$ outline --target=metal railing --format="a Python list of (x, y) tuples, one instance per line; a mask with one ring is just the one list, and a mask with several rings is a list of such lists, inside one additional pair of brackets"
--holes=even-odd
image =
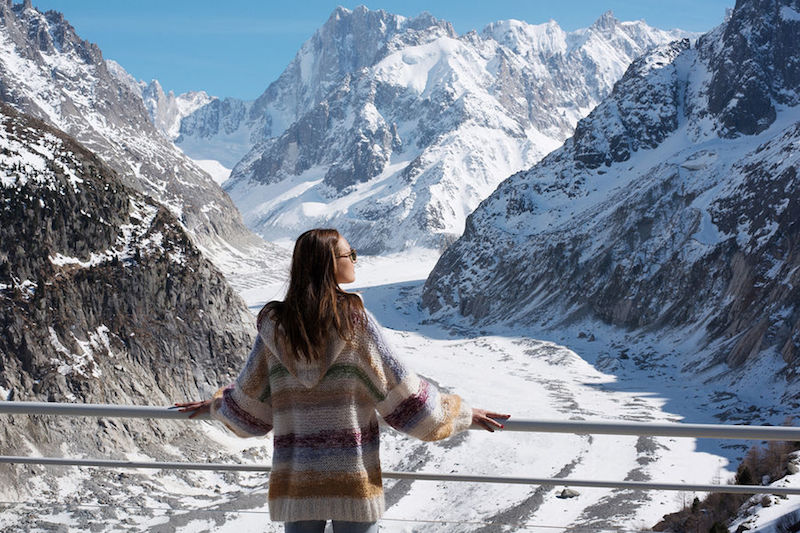
[[(582, 434), (604, 434), (638, 436), (654, 436), (781, 441), (800, 441), (800, 427), (664, 423), (564, 421), (515, 419), (504, 421), (505, 431), (542, 432)], [(737, 493), (748, 494), (800, 495), (800, 487), (785, 487), (745, 485), (699, 484), (588, 480), (583, 479), (492, 476), (383, 471), (383, 477), (393, 479), (544, 485), (622, 489)], [(70, 404), (43, 402), (16, 402), (0, 401), (0, 414), (139, 418), (193, 421), (211, 418), (206, 415), (193, 418), (172, 408), (147, 406), (124, 406), (104, 404)], [(0, 463), (122, 468), (269, 472), (272, 467), (262, 464), (238, 464), (171, 462), (126, 461), (114, 460), (40, 457), (0, 456)]]

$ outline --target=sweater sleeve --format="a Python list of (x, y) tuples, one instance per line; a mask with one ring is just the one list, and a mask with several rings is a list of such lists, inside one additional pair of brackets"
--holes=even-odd
[(271, 390), (269, 382), (268, 359), (269, 352), (260, 335), (258, 335), (244, 367), (235, 381), (215, 394), (211, 406), (211, 416), (222, 422), (237, 435), (244, 438), (266, 435), (272, 428)]
[(439, 440), (452, 436), (469, 428), (472, 421), (472, 409), (459, 395), (442, 393), (432, 384), (408, 369), (394, 354), (382, 335), (380, 326), (371, 314), (367, 314), (367, 335), (372, 347), (372, 351), (378, 362), (374, 365), (382, 377), (383, 398), (377, 405), (378, 412), (385, 421), (395, 429), (425, 441)]

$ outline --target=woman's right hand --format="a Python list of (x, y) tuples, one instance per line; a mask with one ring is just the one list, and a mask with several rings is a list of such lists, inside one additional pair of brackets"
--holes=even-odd
[(495, 419), (507, 420), (511, 416), (508, 414), (503, 414), (492, 412), (486, 410), (473, 408), (472, 411), (472, 423), (482, 427), (488, 431), (494, 432), (496, 428), (502, 429), (504, 426)]
[(179, 403), (175, 403), (174, 406), (177, 407), (179, 412), (187, 412), (191, 413), (188, 418), (193, 418), (202, 414), (210, 413), (210, 407), (213, 400), (209, 398), (208, 400), (196, 401)]

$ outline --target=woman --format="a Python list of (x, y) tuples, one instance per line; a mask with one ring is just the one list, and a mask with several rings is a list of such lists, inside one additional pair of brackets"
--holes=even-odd
[(326, 520), (332, 519), (335, 533), (375, 532), (384, 508), (379, 452), (378, 414), (393, 428), (426, 441), (446, 438), (477, 424), (491, 432), (510, 416), (470, 408), (457, 395), (440, 393), (435, 387), (406, 368), (389, 349), (376, 320), (365, 309), (359, 296), (341, 290), (340, 284), (355, 282), (356, 252), (335, 229), (313, 229), (300, 236), (294, 246), (289, 287), (284, 301), (269, 302), (259, 313), (257, 322), (259, 334), (243, 370), (235, 381), (207, 401), (175, 404), (192, 417), (207, 411), (241, 437), (262, 436), (274, 429), (273, 465), (269, 485), (269, 507), (272, 520), (286, 521), (285, 532), (323, 532)]

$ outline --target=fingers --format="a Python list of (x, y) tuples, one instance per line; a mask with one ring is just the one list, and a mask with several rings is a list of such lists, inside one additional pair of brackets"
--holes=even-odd
[(210, 411), (210, 403), (207, 399), (203, 401), (181, 402), (177, 402), (173, 405), (177, 407), (179, 412), (184, 413), (191, 413), (188, 418), (193, 418), (199, 415)]
[(490, 432), (494, 432), (496, 427), (501, 429), (505, 426), (494, 420), (483, 415), (478, 415), (473, 418), (473, 422), (478, 425)]
[(493, 425), (494, 426), (499, 428), (503, 428), (505, 426), (499, 422), (490, 417), (491, 415), (486, 419), (488, 423)]
[(481, 409), (473, 409), (473, 423), (491, 432), (494, 432), (496, 428), (504, 429), (504, 425), (497, 420), (506, 420), (511, 417), (509, 414), (497, 413), (488, 411)]
[(201, 414), (205, 413), (210, 412), (210, 408), (206, 405), (200, 405), (193, 408), (187, 408), (179, 410), (181, 412), (191, 412), (188, 418), (193, 418)]

